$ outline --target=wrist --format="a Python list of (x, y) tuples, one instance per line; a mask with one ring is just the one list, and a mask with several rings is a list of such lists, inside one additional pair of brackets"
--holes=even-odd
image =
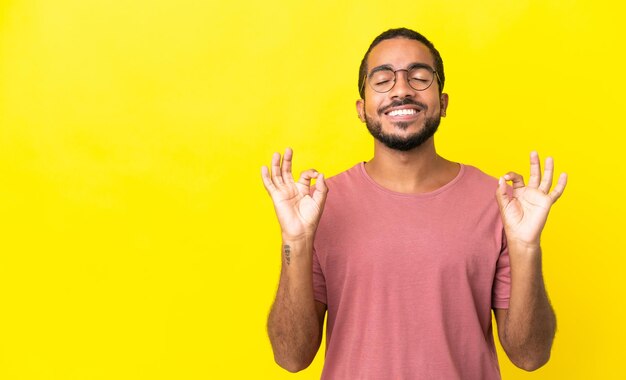
[(523, 267), (534, 267), (538, 265), (541, 266), (542, 258), (542, 252), (539, 244), (532, 244), (525, 242), (512, 241), (508, 243), (508, 249), (511, 262), (511, 268), (515, 267), (519, 269)]
[(305, 233), (295, 235), (286, 233), (281, 231), (281, 236), (283, 243), (288, 243), (300, 245), (305, 244), (310, 244), (314, 241), (315, 233), (303, 232)]
[(509, 240), (508, 243), (509, 251), (514, 251), (522, 253), (531, 254), (537, 254), (541, 253), (541, 247), (539, 242), (528, 242), (516, 240)]
[(310, 267), (313, 253), (313, 243), (314, 241), (313, 236), (305, 236), (294, 237), (290, 236), (283, 236), (281, 248), (281, 251), (283, 259), (283, 263), (290, 267), (294, 266), (299, 267), (303, 265), (310, 271)]

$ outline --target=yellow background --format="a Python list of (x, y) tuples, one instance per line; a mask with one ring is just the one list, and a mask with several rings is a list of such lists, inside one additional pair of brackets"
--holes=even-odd
[(279, 266), (279, 232), (273, 209), (260, 181), (260, 165), (267, 164), (273, 151), (294, 147), (296, 172), (312, 166), (330, 176), (372, 156), (372, 139), (356, 116), (358, 62), (372, 39), (386, 28), (404, 26), (421, 31), (436, 44), (444, 57), (450, 106), (437, 135), (438, 150), (447, 158), (475, 165), (496, 177), (512, 169), (528, 174), (528, 151), (555, 156), (557, 171), (568, 171), (571, 180), (564, 196), (554, 208), (543, 237), (545, 279), (560, 325), (549, 365), (530, 375), (512, 366), (500, 351), (504, 379), (624, 379), (625, 334), (623, 221), (624, 87), (624, 10), (604, 1), (318, 1), (190, 1), (2, 0), (0, 8), (0, 379), (319, 379), (323, 354), (306, 371), (293, 376), (274, 365), (264, 323), (277, 285)]

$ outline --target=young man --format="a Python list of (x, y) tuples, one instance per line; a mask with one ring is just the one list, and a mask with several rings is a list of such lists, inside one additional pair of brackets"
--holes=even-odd
[[(530, 180), (526, 186), (521, 175), (511, 172), (496, 180), (473, 167), (448, 161), (437, 154), (433, 137), (448, 105), (448, 95), (442, 92), (445, 79), (441, 57), (432, 44), (421, 34), (404, 28), (385, 31), (373, 41), (362, 61), (359, 76), (358, 116), (375, 138), (374, 158), (327, 180), (315, 170), (304, 171), (296, 183), (291, 173), (292, 150), (286, 149), (283, 159), (275, 152), (270, 169), (262, 167), (262, 180), (273, 201), (282, 231), (282, 267), (278, 292), (268, 320), (268, 330), (277, 364), (294, 373), (309, 366), (321, 343), (324, 315), (328, 312), (327, 347), (322, 379), (500, 379), (500, 375), (492, 333), (491, 312), (493, 308), (502, 345), (513, 363), (526, 370), (535, 370), (548, 361), (557, 322), (546, 294), (542, 276), (540, 236), (552, 204), (561, 196), (567, 181), (563, 173), (552, 191), (553, 161), (548, 157), (542, 177), (538, 155), (530, 153)], [(313, 178), (317, 180), (314, 190), (310, 185)]]

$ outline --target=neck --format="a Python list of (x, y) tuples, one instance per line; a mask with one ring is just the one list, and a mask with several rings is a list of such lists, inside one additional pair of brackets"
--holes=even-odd
[(365, 168), (369, 176), (380, 185), (392, 191), (403, 193), (424, 193), (434, 191), (454, 179), (460, 168), (458, 164), (449, 161), (438, 155), (436, 151), (433, 137), (418, 147), (406, 152), (394, 150), (375, 140), (374, 158), (365, 164)]

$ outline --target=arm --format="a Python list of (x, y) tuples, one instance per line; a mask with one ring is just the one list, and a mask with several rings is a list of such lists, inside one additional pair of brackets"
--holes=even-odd
[[(312, 269), (310, 243), (306, 241), (298, 241), (283, 239), (283, 263), (276, 297), (268, 319), (268, 332), (277, 364), (291, 372), (296, 372), (307, 368), (313, 360), (319, 348), (321, 342), (326, 305), (314, 300), (313, 291)], [(287, 259), (287, 251), (289, 251), (289, 259)]]
[[(546, 293), (542, 273), (542, 253), (540, 245), (540, 235), (545, 225), (550, 208), (563, 193), (568, 177), (562, 173), (552, 192), (553, 162), (551, 158), (547, 158), (544, 174), (542, 180), (539, 158), (536, 152), (531, 152), (531, 174), (527, 187), (521, 175), (511, 172), (500, 179), (496, 196), (500, 209), (508, 244), (511, 269), (511, 293), (509, 309), (498, 309), (494, 311), (501, 343), (510, 360), (518, 367), (530, 371), (540, 368), (549, 360), (551, 348), (556, 328), (556, 319)], [(506, 181), (513, 181), (513, 195), (509, 196), (506, 190)]]
[[(262, 167), (262, 176), (265, 187), (272, 199), (282, 232), (282, 244), (281, 248), (282, 264), (278, 291), (268, 319), (268, 332), (275, 360), (280, 366), (291, 372), (297, 372), (309, 366), (318, 351), (321, 342), (326, 305), (314, 300), (312, 272), (313, 244), (316, 229), (322, 213), (327, 191), (323, 176), (311, 169), (303, 172), (298, 182), (294, 181), (291, 172), (292, 150), (287, 148), (281, 166), (279, 153), (275, 153), (272, 159), (272, 176), (266, 167)], [(317, 177), (316, 190), (311, 194), (310, 180)]]
[(541, 251), (537, 252), (529, 252), (529, 258), (516, 261), (511, 257), (511, 294), (509, 309), (494, 309), (500, 341), (510, 360), (518, 367), (528, 371), (536, 370), (548, 362), (556, 328), (556, 319), (546, 293), (541, 271)]

